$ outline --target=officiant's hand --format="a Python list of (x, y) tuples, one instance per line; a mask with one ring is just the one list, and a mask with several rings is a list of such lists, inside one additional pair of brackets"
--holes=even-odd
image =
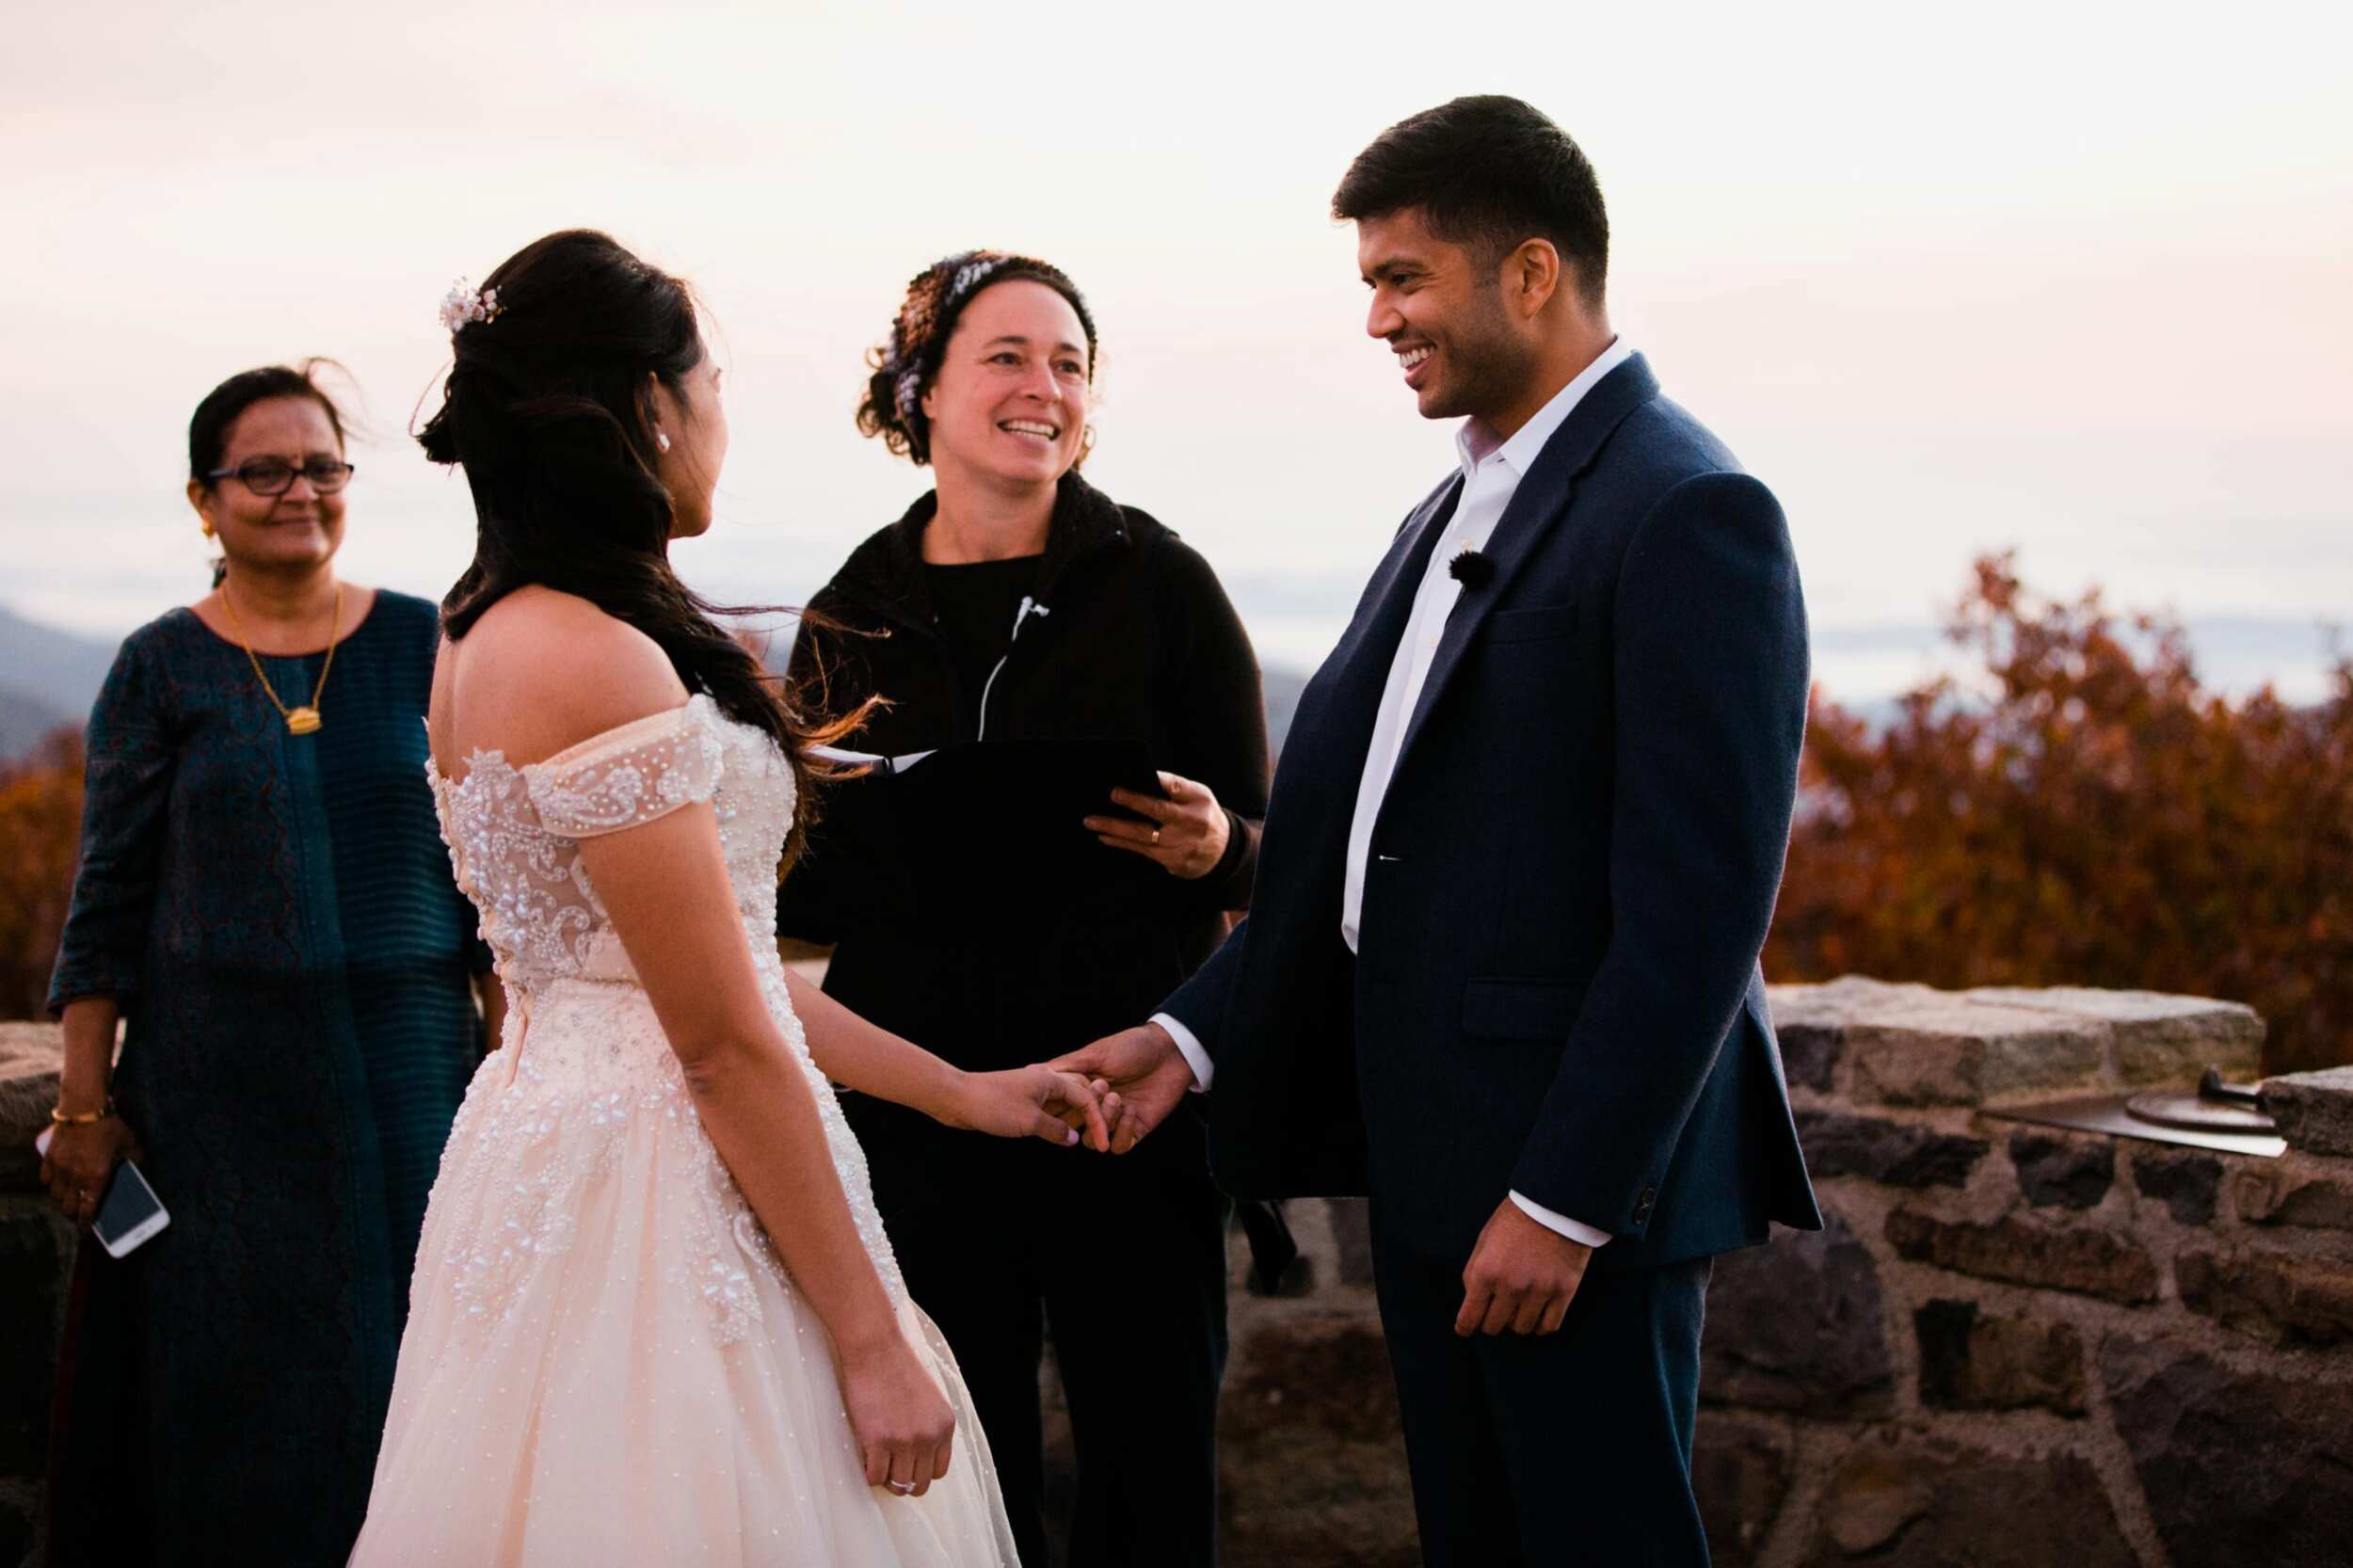
[(1168, 1032), (1150, 1023), (1106, 1037), (1048, 1064), (1051, 1068), (1080, 1075), (1109, 1087), (1104, 1107), (1112, 1126), (1108, 1139), (1098, 1143), (1090, 1130), (1087, 1145), (1100, 1152), (1128, 1153), (1169, 1114), (1197, 1082)]
[(1035, 1136), (1066, 1147), (1084, 1141), (1090, 1147), (1104, 1148), (1114, 1134), (1105, 1098), (1106, 1085), (1080, 1074), (1038, 1065), (998, 1072), (960, 1072), (937, 1118), (948, 1125), (1004, 1137)]
[(1151, 859), (1180, 879), (1193, 880), (1208, 875), (1221, 862), (1228, 844), (1231, 823), (1209, 786), (1165, 772), (1156, 775), (1166, 798), (1160, 798), (1124, 789), (1113, 789), (1111, 799), (1136, 816), (1091, 815), (1082, 821), (1107, 845)]
[(1464, 1274), (1465, 1297), (1454, 1325), (1457, 1336), (1507, 1333), (1548, 1335), (1559, 1329), (1580, 1284), (1593, 1250), (1539, 1224), (1507, 1197), (1483, 1227)]

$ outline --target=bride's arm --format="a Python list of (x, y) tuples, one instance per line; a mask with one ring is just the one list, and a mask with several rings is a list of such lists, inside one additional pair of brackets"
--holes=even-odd
[(580, 858), (632, 964), (683, 1075), (703, 1127), (804, 1292), (844, 1353), (896, 1334), (895, 1314), (852, 1222), (811, 1089), (767, 1009), (729, 884), (712, 808), (700, 802), (634, 827), (580, 841)]
[(856, 1228), (810, 1085), (766, 1007), (728, 877), (713, 809), (703, 801), (631, 828), (581, 841), (580, 857), (645, 988), (682, 1073), (702, 1127), (832, 1340), (848, 1413), (864, 1459), (867, 1481), (920, 1490), (947, 1470), (953, 1416), (902, 1334), (895, 1308)]
[[(1097, 1150), (1109, 1148), (1107, 1115), (1116, 1110), (1099, 1103), (1100, 1086), (1040, 1067), (975, 1074), (957, 1069), (927, 1050), (868, 1021), (799, 975), (787, 970), (787, 984), (815, 1062), (830, 1080), (863, 1093), (914, 1108), (950, 1126), (1016, 1136), (1029, 1130), (1056, 1143), (1076, 1144), (1081, 1136)], [(1043, 1111), (1043, 1120), (1029, 1117), (1031, 1111)]]
[[(632, 962), (684, 1076), (700, 1124), (830, 1338), (846, 1410), (870, 1482), (920, 1491), (948, 1469), (954, 1422), (945, 1397), (902, 1331), (896, 1308), (857, 1233), (808, 1079), (768, 1011), (727, 872), (713, 808), (706, 798), (633, 825), (580, 839), (579, 858)], [(515, 757), (547, 757), (633, 720), (676, 710), (686, 696), (658, 647), (601, 615), (538, 600), (505, 620), (513, 656), (495, 647), (480, 650), (463, 692), (473, 735)], [(552, 677), (546, 671), (596, 668), (596, 681)], [(551, 637), (567, 651), (561, 660), (532, 656)], [(517, 624), (526, 612), (550, 625)]]

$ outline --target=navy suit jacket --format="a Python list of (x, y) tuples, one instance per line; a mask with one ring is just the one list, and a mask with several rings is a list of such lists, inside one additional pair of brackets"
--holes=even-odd
[(1339, 936), (1344, 856), (1377, 708), (1416, 591), (1461, 489), (1452, 477), (1408, 516), (1335, 650), (1305, 689), (1278, 762), (1250, 918), (1166, 1005), (1215, 1059), (1209, 1147), (1215, 1176), (1237, 1197), (1371, 1194), (1386, 1245), (1458, 1268), (1508, 1191), (1617, 1235), (1593, 1264), (1607, 1270), (1686, 1260), (1763, 1241), (1769, 1221), (1818, 1228), (1757, 964), (1783, 872), (1807, 704), (1808, 653), (1801, 584), (1780, 505), (1693, 417), (1668, 400), (1638, 354), (1590, 390), (1531, 464), (1488, 542), (1492, 580), (1463, 591), (1446, 628), (1373, 830), (1356, 956)]

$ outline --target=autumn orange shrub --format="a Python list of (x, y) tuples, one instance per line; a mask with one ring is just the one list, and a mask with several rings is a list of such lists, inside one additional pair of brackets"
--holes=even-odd
[(2326, 701), (2299, 709), (2264, 690), (2237, 702), (2201, 688), (2181, 626), (2161, 616), (2111, 615), (2096, 591), (2070, 603), (2034, 596), (2005, 554), (1981, 560), (1947, 630), (1983, 666), (1990, 689), (1942, 680), (1905, 696), (1897, 718), (1877, 730), (1816, 693), (1787, 875), (1765, 963), (1775, 980), (1823, 979), (1852, 971), (1942, 985), (2071, 984), (2199, 994), (2247, 1001), (2271, 1022), (2265, 1065), (2273, 1073), (2353, 1061), (2353, 660), (2339, 659)]
[(76, 861), (83, 791), (83, 748), (80, 731), (66, 728), (45, 740), (27, 761), (0, 765), (0, 1019), (41, 1016)]

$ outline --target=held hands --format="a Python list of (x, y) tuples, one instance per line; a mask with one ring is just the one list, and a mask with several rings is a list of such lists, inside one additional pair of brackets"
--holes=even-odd
[(1167, 798), (1159, 798), (1124, 789), (1113, 789), (1111, 799), (1136, 816), (1092, 815), (1082, 821), (1107, 845), (1151, 859), (1180, 879), (1193, 880), (1208, 875), (1222, 860), (1229, 839), (1229, 820), (1209, 786), (1162, 771), (1156, 776)]
[(1097, 1149), (1107, 1146), (1113, 1131), (1110, 1118), (1116, 1107), (1105, 1104), (1104, 1084), (1072, 1072), (1033, 1066), (997, 1072), (958, 1072), (937, 1119), (950, 1126), (1004, 1137), (1035, 1136), (1066, 1147), (1083, 1141)]
[(112, 1114), (95, 1122), (56, 1125), (40, 1170), (41, 1181), (61, 1213), (75, 1224), (87, 1227), (94, 1218), (117, 1165), (125, 1159), (136, 1160), (142, 1154), (135, 1136), (120, 1116)]
[(1465, 1296), (1454, 1326), (1459, 1336), (1507, 1333), (1550, 1335), (1559, 1329), (1581, 1282), (1593, 1250), (1541, 1224), (1506, 1197), (1483, 1227), (1464, 1273)]
[(902, 1496), (923, 1496), (931, 1483), (949, 1473), (954, 1432), (953, 1413), (936, 1382), (920, 1360), (893, 1320), (873, 1345), (837, 1350), (836, 1360), (844, 1404), (868, 1483)]
[(1086, 1144), (1098, 1152), (1127, 1153), (1168, 1115), (1195, 1085), (1194, 1076), (1168, 1032), (1157, 1024), (1147, 1024), (1106, 1037), (1047, 1064), (1053, 1069), (1081, 1075), (1109, 1088), (1103, 1107), (1111, 1124), (1109, 1138), (1098, 1143), (1091, 1131)]

